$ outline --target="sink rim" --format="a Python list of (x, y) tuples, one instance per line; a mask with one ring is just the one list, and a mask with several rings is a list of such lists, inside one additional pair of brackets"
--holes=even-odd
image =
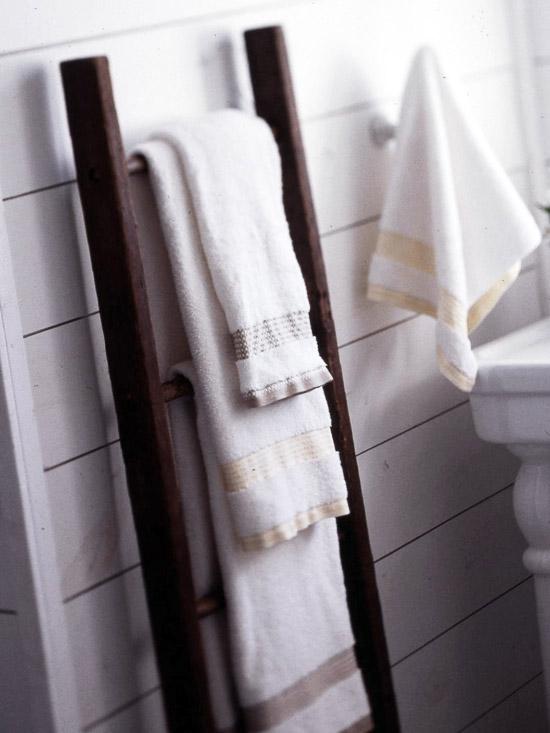
[[(550, 317), (547, 317), (478, 347), (474, 351), (478, 361), (478, 372), (472, 395), (503, 393), (509, 394), (550, 393)], [(522, 357), (520, 352), (541, 342), (548, 342), (548, 360), (532, 361)], [(514, 360), (514, 353), (510, 356), (511, 352), (518, 352), (518, 356)]]

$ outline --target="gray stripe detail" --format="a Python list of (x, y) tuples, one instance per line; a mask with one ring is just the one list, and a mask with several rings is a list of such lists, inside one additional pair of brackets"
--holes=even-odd
[(304, 339), (312, 336), (311, 328), (308, 313), (304, 311), (296, 311), (274, 318), (264, 320), (252, 326), (239, 329), (231, 334), (235, 351), (236, 360), (243, 360), (255, 355), (268, 351), (290, 341)]
[(251, 733), (258, 733), (269, 729), (280, 724), (304, 708), (310, 705), (331, 687), (349, 677), (358, 669), (353, 648), (349, 648), (332, 657), (315, 670), (275, 696), (265, 701), (243, 709), (247, 730)]

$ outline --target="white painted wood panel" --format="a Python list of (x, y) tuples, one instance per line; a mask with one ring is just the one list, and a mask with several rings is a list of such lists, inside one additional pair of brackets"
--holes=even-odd
[(426, 316), (420, 316), (396, 327), (382, 332), (340, 349), (340, 355), (356, 450), (360, 452), (394, 436), (401, 432), (463, 401), (466, 397), (439, 373), (435, 360), (435, 340), (433, 320)]
[(515, 522), (512, 501), (512, 488), (510, 487), (376, 563), (376, 575), (382, 606), (391, 663), (396, 663), (527, 577), (528, 573), (522, 564), (522, 554), (526, 544)]
[(75, 183), (7, 201), (5, 205), (7, 227), (12, 255), (23, 330), (27, 334), (76, 318), (84, 316), (98, 309), (87, 243), (82, 235), (81, 215)]
[(457, 731), (540, 671), (541, 666), (532, 582), (530, 579), (470, 617), (431, 644), (425, 647), (393, 668), (393, 675), (403, 733), (425, 733), (434, 731)]
[[(68, 180), (75, 176), (64, 110), (58, 64), (66, 58), (104, 54), (110, 58), (118, 109), (127, 145), (132, 145), (153, 126), (174, 118), (236, 103), (250, 107), (250, 89), (245, 69), (241, 35), (244, 28), (281, 22), (287, 31), (298, 99), (302, 116), (318, 115), (378, 98), (386, 100), (398, 98), (411, 55), (419, 41), (404, 24), (402, 36), (409, 38), (406, 53), (396, 38), (393, 59), (403, 59), (402, 65), (388, 65), (392, 34), (381, 36), (376, 65), (365, 55), (372, 26), (363, 4), (343, 6), (335, 24), (332, 4), (319, 3), (242, 14), (195, 25), (169, 27), (76, 43), (0, 58), (0, 71), (3, 81), (0, 99), (0, 124), (4, 133), (0, 145), (0, 168), (5, 196), (10, 196)], [(515, 114), (510, 115), (509, 87), (511, 74), (497, 74), (481, 78), (476, 73), (511, 62), (507, 39), (494, 33), (495, 45), (485, 43), (481, 55), (469, 54), (468, 70), (476, 74), (464, 82), (468, 88), (473, 85), (471, 100), (475, 112), (481, 111), (475, 100), (488, 96), (507, 136), (491, 134), (496, 144), (507, 143), (498, 151), (506, 167), (518, 165)], [(370, 144), (363, 120), (367, 112), (354, 121), (356, 128), (348, 138), (356, 153)], [(437, 32), (438, 36), (445, 27), (449, 37), (457, 37), (456, 18), (466, 18), (463, 5), (454, 0), (451, 13)], [(502, 11), (498, 0), (486, 0), (484, 5), (500, 27)], [(482, 40), (484, 24), (478, 16), (470, 26), (481, 29), (478, 41)], [(435, 0), (424, 0), (426, 14), (434, 13)], [(405, 9), (399, 3), (399, 15), (407, 11), (419, 19), (419, 9)], [(464, 72), (464, 55), (455, 51), (455, 56)], [(340, 219), (328, 215), (328, 224), (335, 227)], [(334, 35), (334, 43), (326, 44), (327, 31)], [(456, 45), (440, 43), (444, 53)], [(395, 21), (383, 14), (395, 32)], [(388, 76), (391, 68), (397, 71), (393, 79)], [(385, 67), (383, 77), (374, 71)], [(370, 159), (363, 154), (357, 164)], [(319, 79), (319, 84), (311, 84), (311, 78)], [(330, 137), (323, 144), (330, 149)], [(362, 213), (351, 220), (364, 218)]]
[(539, 675), (478, 720), (464, 729), (464, 733), (517, 733), (523, 731), (530, 733), (548, 733), (549, 727), (546, 715), (544, 685), (542, 675)]
[(119, 443), (99, 450), (47, 472), (46, 476), (49, 499), (53, 514), (58, 564), (64, 598), (70, 597), (139, 562), (139, 556), (126, 485), (124, 467)]
[[(12, 8), (11, 12), (7, 13), (0, 32), (0, 53), (12, 53), (21, 49), (56, 44), (109, 34), (127, 33), (134, 29), (172, 23), (176, 24), (194, 21), (213, 15), (233, 12), (257, 5), (265, 5), (267, 0), (203, 0), (199, 3), (182, 3), (178, 0), (165, 0), (161, 2), (137, 4), (129, 0), (125, 0), (114, 3), (97, 2), (90, 5), (86, 0), (77, 0), (68, 4), (62, 0), (49, 0), (45, 2), (33, 2), (25, 0)], [(279, 4), (285, 4), (285, 0), (280, 0)]]
[(107, 368), (99, 316), (95, 315), (63, 326), (40, 333), (26, 339), (26, 344), (36, 412), (41, 440), (44, 465), (50, 467), (101, 446), (117, 437), (116, 419)]
[(161, 692), (157, 689), (143, 697), (135, 703), (106, 720), (85, 729), (85, 733), (165, 733), (166, 727)]
[(82, 725), (86, 726), (113, 711), (123, 704), (132, 700), (158, 684), (158, 676), (153, 650), (140, 568), (136, 568), (88, 593), (82, 595), (66, 604), (66, 618), (71, 641), (80, 707)]
[(504, 448), (477, 439), (472, 420), (470, 407), (467, 403), (359, 456), (358, 461), (369, 526), (370, 539), (375, 559), (382, 557), (495, 492), (512, 482), (519, 467), (518, 461)]
[(25, 702), (21, 725), (29, 731), (75, 730), (77, 715), (72, 674), (68, 652), (68, 641), (62, 612), (50, 510), (46, 499), (38, 431), (35, 423), (30, 378), (22, 335), (7, 234), (4, 224), (3, 207), (0, 202), (0, 425), (0, 464), (2, 468), (2, 488), (0, 500), (0, 515), (4, 532), (2, 551), (7, 553), (3, 561), (11, 563), (4, 581), (17, 611), (17, 633), (5, 632), (14, 637), (16, 651), (1, 659), (7, 664), (0, 676), (10, 676), (7, 695), (12, 681)]
[[(373, 92), (387, 94), (389, 88), (396, 90), (401, 86), (409, 58), (417, 46), (426, 43), (436, 46), (445, 57), (449, 70), (462, 74), (509, 62), (510, 55), (502, 3), (498, 0), (448, 0), (443, 13), (437, 0), (418, 0), (414, 6), (403, 6), (400, 0), (385, 1), (383, 9), (378, 2), (366, 4), (342, 0), (336, 17), (331, 2), (324, 0), (313, 4), (294, 0), (280, 0), (276, 4), (263, 0), (214, 0), (183, 6), (175, 0), (164, 0), (150, 7), (137, 8), (125, 0), (114, 7), (101, 4), (81, 11), (81, 0), (56, 15), (55, 8), (61, 3), (57, 0), (54, 5), (43, 6), (34, 4), (30, 13), (28, 1), (14, 8), (2, 29), (0, 47), (5, 52), (71, 41), (71, 46), (77, 45), (74, 41), (119, 33), (131, 33), (140, 28), (153, 33), (158, 24), (190, 25), (204, 27), (215, 13), (222, 15), (215, 22), (230, 26), (233, 22), (227, 14), (243, 16), (247, 8), (259, 7), (257, 12), (249, 17), (257, 25), (275, 4), (279, 13), (289, 26), (287, 33), (293, 48), (305, 48), (298, 79), (311, 79), (312, 74), (318, 77), (317, 92), (310, 83), (303, 95), (308, 114), (326, 110), (321, 97), (330, 95), (339, 107), (355, 103), (359, 92), (365, 94), (365, 83), (361, 72), (366, 73)], [(338, 73), (333, 56), (346, 65), (347, 73)], [(464, 58), (464, 38), (468, 38), (469, 54)], [(305, 21), (309, 21), (310, 38), (304, 33)], [(373, 25), (379, 28), (379, 33), (372, 34)], [(393, 63), (386, 62), (391, 54)], [(299, 7), (286, 10), (289, 5)]]

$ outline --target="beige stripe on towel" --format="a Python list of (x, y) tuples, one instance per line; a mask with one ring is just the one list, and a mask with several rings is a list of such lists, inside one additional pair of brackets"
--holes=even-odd
[(350, 514), (347, 499), (340, 499), (333, 502), (321, 505), (299, 513), (292, 519), (282, 524), (260, 533), (241, 538), (240, 543), (244, 550), (256, 550), (269, 548), (280, 542), (288, 540), (296, 536), (298, 532), (303, 530), (322, 519), (333, 518)]
[(304, 708), (311, 704), (331, 687), (349, 677), (358, 669), (353, 648), (349, 648), (333, 656), (308, 675), (299, 679), (295, 684), (269, 699), (255, 705), (243, 709), (247, 731), (256, 733), (267, 730), (280, 724)]
[[(468, 308), (446, 289), (438, 288), (438, 305), (429, 301), (373, 283), (369, 283), (367, 296), (371, 299), (388, 302), (396, 306), (405, 308), (434, 317), (438, 317), (453, 330), (462, 331), (466, 322), (465, 332), (471, 333), (492, 309), (506, 290), (516, 280), (522, 263), (517, 262), (487, 291), (482, 295)], [(410, 238), (396, 232), (381, 230), (379, 236), (376, 251), (376, 255), (399, 263), (416, 270), (435, 276), (435, 262), (433, 249), (421, 241)]]
[(315, 461), (328, 456), (335, 452), (330, 428), (324, 428), (300, 434), (274, 444), (222, 466), (225, 487), (228, 492), (242, 491), (252, 484), (261, 481), (265, 481), (278, 473), (288, 469), (297, 464)]

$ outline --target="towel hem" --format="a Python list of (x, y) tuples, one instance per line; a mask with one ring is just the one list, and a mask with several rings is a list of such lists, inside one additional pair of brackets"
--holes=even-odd
[[(279, 725), (310, 705), (324, 694), (332, 687), (348, 678), (358, 670), (353, 646), (334, 655), (308, 674), (298, 680), (294, 684), (268, 699), (243, 709), (247, 730), (256, 733), (267, 730)], [(354, 733), (356, 729), (352, 728), (344, 730)]]
[(475, 376), (473, 377), (467, 374), (457, 366), (449, 361), (440, 347), (437, 347), (437, 360), (439, 368), (442, 374), (458, 388), (465, 392), (471, 392), (475, 382)]
[(305, 372), (282, 379), (258, 389), (251, 389), (241, 395), (251, 407), (261, 407), (297, 394), (309, 391), (332, 381), (332, 377), (328, 369), (325, 364), (321, 365)]
[(299, 532), (324, 519), (347, 515), (349, 511), (347, 499), (338, 499), (340, 500), (317, 506), (296, 514), (294, 518), (273, 528), (257, 534), (239, 538), (240, 545), (245, 551), (264, 549), (269, 548), (281, 542), (289, 540), (296, 536)]

